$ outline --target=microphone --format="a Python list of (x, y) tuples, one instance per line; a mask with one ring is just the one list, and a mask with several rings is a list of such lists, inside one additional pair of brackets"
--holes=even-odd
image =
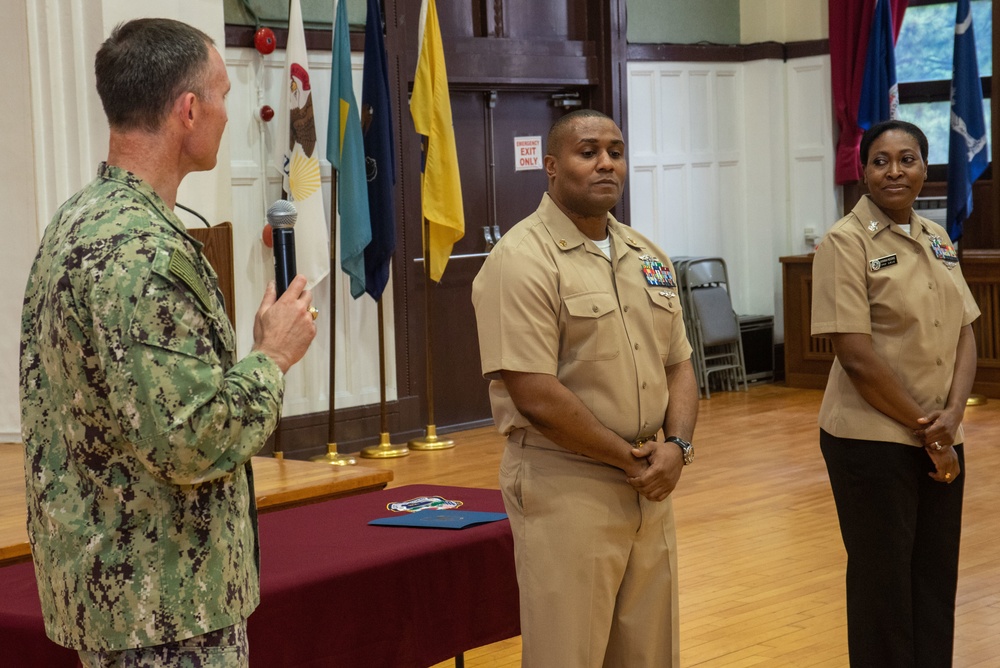
[(270, 206), (266, 214), (266, 218), (272, 229), (273, 248), (277, 297), (280, 297), (287, 289), (296, 274), (296, 267), (294, 241), (294, 225), (297, 219), (297, 211), (294, 205), (287, 200), (279, 199)]

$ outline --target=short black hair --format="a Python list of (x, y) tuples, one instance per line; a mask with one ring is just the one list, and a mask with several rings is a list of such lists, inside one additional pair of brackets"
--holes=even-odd
[(547, 137), (545, 150), (547, 155), (556, 155), (562, 147), (561, 145), (566, 133), (567, 128), (574, 120), (582, 118), (602, 118), (614, 121), (610, 117), (599, 111), (592, 109), (577, 109), (561, 117), (554, 122), (549, 131)]
[(898, 130), (906, 133), (916, 140), (919, 146), (923, 162), (927, 164), (928, 156), (928, 141), (922, 130), (917, 126), (909, 122), (898, 120), (889, 120), (875, 124), (865, 131), (860, 142), (860, 159), (862, 165), (866, 165), (868, 161), (869, 149), (876, 139), (887, 131)]
[(208, 70), (209, 48), (215, 43), (207, 34), (185, 23), (165, 18), (142, 18), (118, 24), (100, 48), (95, 59), (97, 90), (110, 126), (118, 130), (142, 129), (151, 132), (158, 130), (176, 97), (188, 91), (201, 95)]

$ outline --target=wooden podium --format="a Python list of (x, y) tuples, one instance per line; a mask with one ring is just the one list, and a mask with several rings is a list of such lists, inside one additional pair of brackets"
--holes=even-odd
[(233, 237), (232, 224), (227, 221), (208, 228), (190, 228), (186, 231), (195, 239), (203, 244), (203, 253), (218, 275), (219, 281), (219, 288), (224, 298), (226, 313), (234, 328), (236, 327), (235, 315), (234, 262)]

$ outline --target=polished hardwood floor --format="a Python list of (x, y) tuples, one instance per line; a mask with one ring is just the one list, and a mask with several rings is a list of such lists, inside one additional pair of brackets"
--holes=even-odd
[[(701, 401), (699, 423), (695, 434), (696, 462), (686, 469), (674, 496), (679, 548), (681, 635), (683, 668), (806, 667), (840, 668), (847, 666), (844, 590), (845, 555), (819, 445), (816, 417), (822, 395), (821, 391), (791, 389), (778, 384), (760, 384), (745, 392), (718, 392)], [(966, 456), (968, 469), (957, 611), (955, 668), (1000, 666), (1000, 498), (1000, 398), (966, 411)], [(419, 483), (495, 488), (503, 441), (492, 426), (448, 435), (457, 445), (451, 450), (412, 452), (409, 456), (391, 460), (361, 459), (360, 466), (393, 471), (391, 487)], [(465, 653), (467, 668), (519, 667), (520, 638), (514, 638)], [(7, 503), (22, 502), (22, 487), (0, 490)], [(453, 660), (433, 668), (451, 668)]]
[[(682, 666), (686, 667), (847, 667), (844, 585), (845, 556), (823, 461), (819, 450), (816, 417), (823, 392), (763, 383), (745, 392), (720, 392), (703, 401), (696, 435), (696, 462), (685, 471), (674, 497), (679, 549)], [(955, 668), (1000, 666), (1000, 510), (1000, 399), (970, 408), (966, 412), (967, 481), (957, 614)], [(504, 444), (492, 427), (447, 435), (457, 441), (454, 450), (415, 453), (396, 460), (364, 460), (364, 465), (390, 468), (395, 476), (389, 487), (419, 482), (497, 488), (497, 467)], [(470, 668), (518, 666), (521, 658), (519, 638), (466, 652), (464, 664)], [(454, 666), (451, 660), (434, 668)]]

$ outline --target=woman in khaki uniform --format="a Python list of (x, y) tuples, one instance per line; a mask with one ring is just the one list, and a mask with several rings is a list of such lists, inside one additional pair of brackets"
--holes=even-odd
[(926, 179), (927, 140), (919, 128), (909, 123), (890, 121), (869, 128), (861, 140), (861, 158), (870, 195), (863, 197), (850, 214), (836, 223), (817, 249), (813, 267), (812, 335), (829, 334), (836, 354), (819, 416), (821, 448), (827, 465), (848, 558), (847, 591), (849, 653), (852, 667), (951, 666), (963, 487), (963, 414), (975, 375), (976, 351), (971, 325), (980, 313), (964, 280), (953, 244), (942, 227), (914, 213), (912, 206)]

